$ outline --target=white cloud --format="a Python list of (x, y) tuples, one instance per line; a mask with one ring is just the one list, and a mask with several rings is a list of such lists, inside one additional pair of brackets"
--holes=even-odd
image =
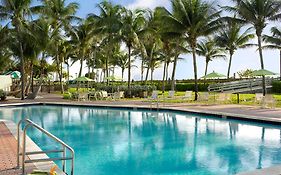
[(166, 7), (168, 7), (170, 4), (170, 0), (136, 0), (136, 1), (132, 3), (127, 5), (127, 8), (132, 9), (142, 8), (146, 8), (153, 9), (159, 6)]

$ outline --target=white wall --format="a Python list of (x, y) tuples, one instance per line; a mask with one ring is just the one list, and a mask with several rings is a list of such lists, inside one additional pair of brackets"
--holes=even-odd
[(10, 75), (0, 75), (0, 89), (3, 89), (5, 91), (10, 91), (10, 87), (12, 86), (12, 79)]

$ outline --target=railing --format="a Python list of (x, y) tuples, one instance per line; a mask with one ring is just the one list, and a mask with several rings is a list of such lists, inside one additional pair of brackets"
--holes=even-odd
[[(218, 92), (228, 92), (226, 91), (239, 92), (250, 91), (254, 90), (258, 88), (262, 88), (262, 79), (251, 79), (249, 80), (244, 80), (231, 82), (214, 84), (215, 85), (210, 85), (208, 88), (209, 91)], [(266, 87), (271, 86), (272, 82), (273, 79), (266, 79)]]
[[(17, 145), (17, 165), (19, 169), (20, 167), (20, 156), (22, 156), (22, 173), (25, 174), (25, 165), (26, 163), (45, 162), (49, 162), (53, 161), (62, 160), (62, 170), (65, 174), (66, 172), (66, 160), (71, 160), (71, 175), (74, 175), (74, 150), (69, 146), (58, 138), (41, 127), (32, 121), (28, 119), (24, 119), (20, 120), (17, 126), (17, 138), (18, 136)], [(27, 129), (32, 127), (37, 129), (58, 143), (62, 146), (62, 149), (58, 150), (39, 151), (31, 152), (26, 152), (26, 137)], [(52, 158), (46, 158), (30, 160), (26, 160), (26, 156), (29, 155), (43, 154), (47, 154), (48, 153), (62, 153), (62, 157)], [(22, 123), (24, 123), (23, 134), (22, 148), (22, 152), (20, 152), (20, 128)], [(70, 157), (66, 157), (66, 149), (70, 152), (71, 156)]]

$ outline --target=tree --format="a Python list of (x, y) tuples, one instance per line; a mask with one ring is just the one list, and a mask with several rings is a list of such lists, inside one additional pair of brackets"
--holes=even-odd
[[(281, 15), (280, 16), (281, 5), (281, 1), (271, 0), (234, 0), (237, 6), (233, 7), (226, 7), (226, 9), (232, 12), (233, 12), (246, 23), (251, 25), (251, 26), (255, 28), (256, 36), (257, 36), (258, 44), (259, 55), (260, 59), (261, 69), (264, 69), (264, 64), (262, 46), (262, 35), (265, 28), (268, 24), (269, 21), (275, 21), (279, 19)], [(263, 76), (263, 95), (267, 94), (266, 93), (265, 80), (265, 76)]]
[(220, 58), (225, 59), (226, 57), (224, 53), (224, 49), (223, 49), (216, 45), (216, 43), (213, 39), (209, 37), (207, 40), (204, 40), (198, 43), (197, 45), (197, 49), (196, 51), (198, 55), (206, 57), (205, 58), (206, 63), (205, 70), (205, 76), (207, 75), (208, 67), (210, 61), (214, 61), (212, 60), (215, 59)]
[[(52, 53), (54, 57), (57, 64), (57, 69), (59, 76), (61, 88), (61, 93), (65, 92), (63, 87), (62, 80), (63, 76), (62, 73), (62, 65), (64, 61), (59, 59), (59, 47), (63, 42), (63, 37), (64, 33), (65, 32), (71, 28), (71, 22), (75, 20), (80, 20), (80, 18), (76, 17), (75, 14), (79, 6), (77, 3), (72, 3), (66, 4), (66, 0), (43, 0), (43, 6), (40, 11), (44, 19), (46, 19), (50, 22), (51, 28), (51, 41), (53, 44), (53, 49)], [(64, 28), (64, 32), (63, 31)]]
[(121, 38), (125, 43), (127, 47), (128, 51), (128, 84), (129, 96), (131, 96), (131, 57), (132, 49), (133, 47), (137, 47), (138, 44), (139, 46), (139, 41), (138, 34), (143, 30), (145, 22), (145, 19), (143, 15), (143, 11), (141, 10), (131, 11), (133, 10), (128, 10), (124, 8), (123, 11), (124, 11), (122, 17)]
[(31, 15), (32, 12), (35, 12), (36, 9), (38, 9), (37, 6), (31, 7), (31, 0), (2, 0), (0, 4), (0, 18), (5, 20), (9, 20), (11, 23), (15, 28), (16, 32), (15, 34), (17, 35), (16, 37), (19, 42), (18, 43), (19, 53), (18, 57), (20, 61), (21, 73), (21, 99), (24, 100), (25, 79), (24, 64), (23, 43), (24, 42), (22, 38), (21, 39), (21, 35), (24, 29), (24, 25), (26, 22), (26, 18)]
[(272, 44), (268, 44), (263, 48), (275, 49), (279, 50), (280, 54), (280, 81), (281, 79), (281, 28), (276, 27), (272, 27), (271, 30), (272, 35), (271, 36), (267, 35), (263, 36), (263, 37), (265, 41), (265, 42), (270, 43)]
[(231, 67), (232, 63), (232, 59), (235, 52), (237, 50), (240, 48), (247, 48), (251, 46), (252, 46), (252, 44), (248, 44), (249, 40), (253, 38), (254, 38), (254, 34), (250, 34), (250, 29), (243, 31), (242, 30), (243, 25), (239, 24), (235, 18), (236, 17), (232, 18), (226, 18), (228, 19), (221, 29), (219, 31), (215, 38), (216, 43), (221, 47), (224, 47), (229, 53), (229, 63), (227, 75), (227, 78), (231, 77), (230, 76)]
[(162, 10), (167, 14), (163, 14), (163, 19), (166, 23), (166, 25), (170, 27), (168, 32), (175, 36), (177, 35), (183, 37), (188, 43), (192, 53), (193, 61), (194, 74), (195, 90), (195, 100), (199, 99), (198, 98), (198, 81), (197, 68), (196, 51), (198, 38), (202, 37), (207, 36), (213, 33), (219, 28), (220, 24), (220, 12), (215, 8), (214, 3), (207, 2), (200, 0), (172, 0), (172, 13), (171, 13), (165, 9)]

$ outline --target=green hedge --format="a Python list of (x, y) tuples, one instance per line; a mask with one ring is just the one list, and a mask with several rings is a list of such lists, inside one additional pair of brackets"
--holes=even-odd
[(0, 90), (0, 101), (4, 101), (6, 99), (7, 95), (5, 91), (1, 89)]
[(275, 93), (281, 93), (281, 81), (273, 81), (272, 86), (272, 92)]
[[(129, 95), (128, 86), (122, 85), (122, 86), (99, 84), (97, 84), (95, 88), (97, 90), (103, 90), (108, 92), (111, 93), (119, 91), (124, 91), (125, 93), (125, 97), (129, 97)], [(143, 92), (147, 91), (150, 95), (153, 90), (156, 90), (156, 86), (146, 85), (132, 85), (131, 88), (131, 96), (138, 97), (143, 97)]]
[[(177, 91), (195, 91), (195, 84), (193, 83), (177, 83), (175, 89)], [(208, 91), (208, 88), (209, 84), (205, 84), (199, 83), (198, 86), (198, 90), (201, 91)], [(166, 84), (165, 87), (166, 92), (167, 90), (171, 90), (171, 84)], [(158, 91), (159, 90), (162, 90), (162, 83), (159, 83), (157, 86)]]

